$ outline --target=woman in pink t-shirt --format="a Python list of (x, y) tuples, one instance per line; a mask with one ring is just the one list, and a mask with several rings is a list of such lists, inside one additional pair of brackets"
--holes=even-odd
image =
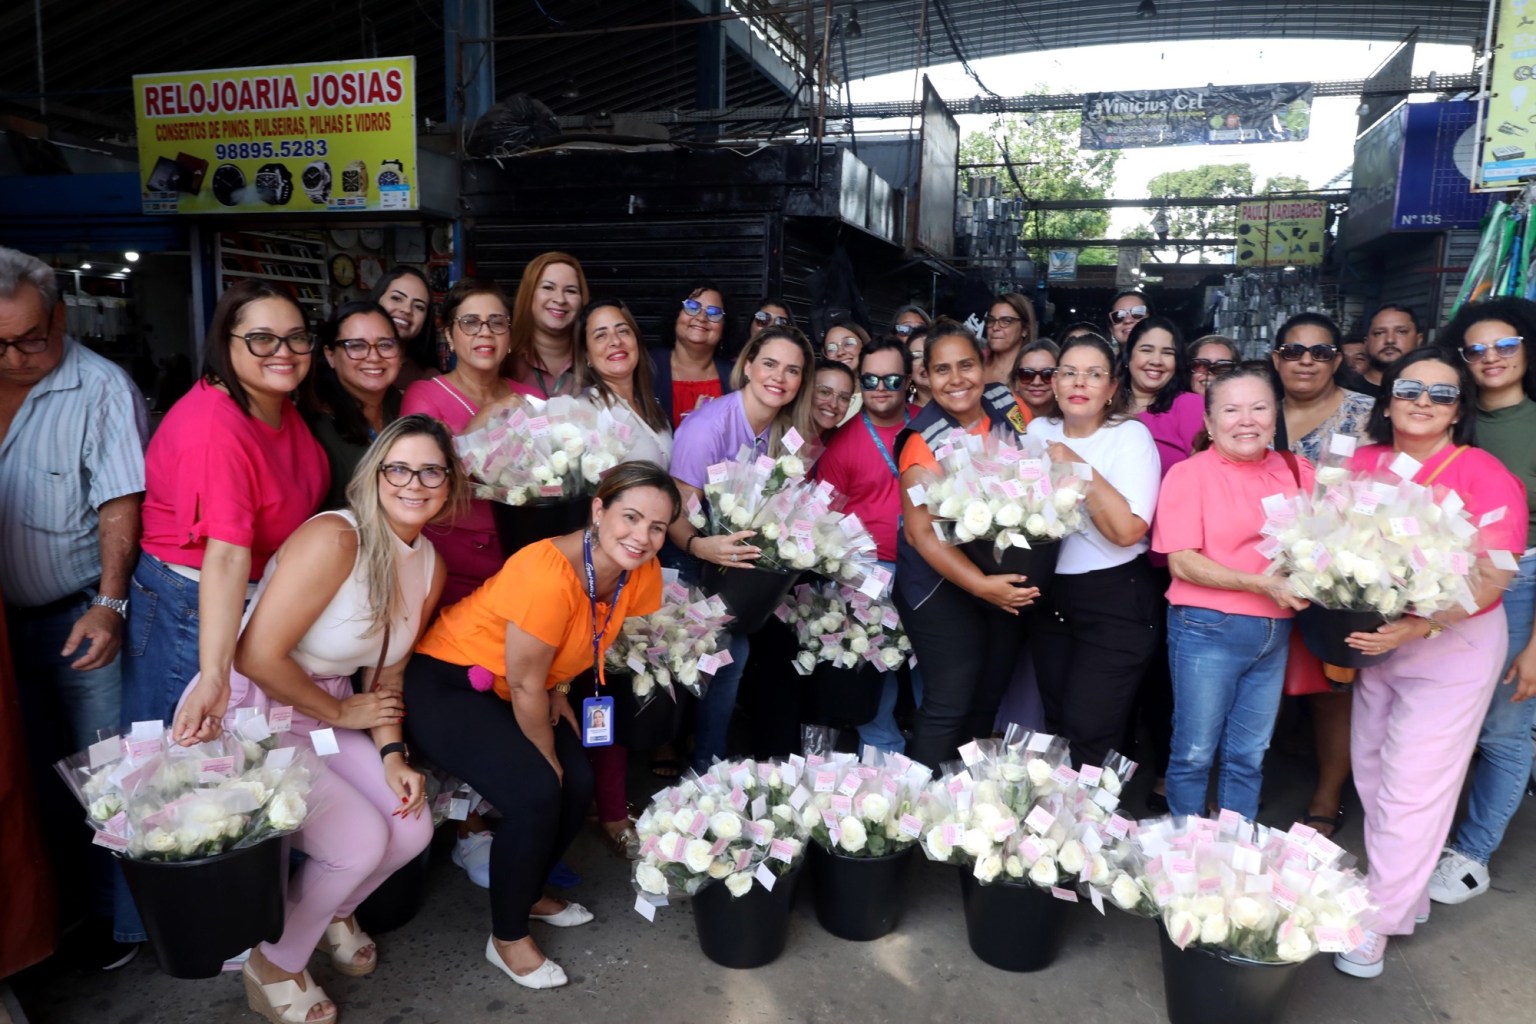
[(1455, 491), (1479, 527), (1477, 570), (1471, 580), (1477, 610), (1470, 615), (1459, 607), (1429, 619), (1408, 615), (1373, 632), (1351, 634), (1345, 642), (1366, 654), (1392, 653), (1389, 659), (1361, 670), (1355, 689), (1350, 746), (1355, 785), (1363, 807), (1370, 901), (1376, 908), (1374, 921), (1359, 948), (1335, 955), (1335, 967), (1352, 976), (1370, 978), (1382, 973), (1388, 936), (1408, 935), (1430, 914), (1428, 884), (1452, 821), (1481, 723), (1505, 664), (1509, 624), (1499, 608), (1503, 591), (1514, 577), (1513, 562), (1524, 549), (1527, 520), (1524, 485), (1490, 453), (1473, 447), (1476, 391), (1463, 361), (1446, 350), (1431, 347), (1406, 354), (1383, 375), (1382, 392), (1366, 431), (1375, 444), (1357, 451), (1351, 467), (1359, 472), (1383, 469), (1403, 453), (1422, 464), (1413, 479)]
[[(443, 301), (441, 322), (455, 360), (447, 374), (411, 384), (400, 405), (402, 415), (425, 413), (444, 423), (456, 436), (479, 428), (492, 413), (522, 400), (518, 385), (500, 374), (509, 347), (510, 319), (506, 297), (498, 285), (488, 280), (462, 279), (451, 288)], [(503, 557), (489, 500), (473, 499), (467, 511), (445, 526), (429, 525), (424, 532), (446, 562), (448, 577), (440, 607), (445, 607), (462, 599), (502, 567)]]
[(1269, 560), (1257, 550), (1266, 516), (1262, 501), (1271, 495), (1292, 496), (1311, 489), (1314, 474), (1309, 463), (1271, 451), (1279, 403), (1272, 379), (1263, 371), (1238, 369), (1207, 384), (1205, 421), (1213, 447), (1173, 466), (1163, 481), (1154, 528), (1153, 548), (1167, 555), (1173, 580), (1168, 591), (1168, 647), (1174, 697), (1172, 744), (1166, 779), (1168, 805), (1174, 815), (1204, 815), (1211, 768), (1220, 754), (1217, 802), (1251, 820), (1257, 816), (1263, 763), (1279, 708), (1292, 614), (1306, 603), (1292, 593), (1285, 578), (1264, 574)]

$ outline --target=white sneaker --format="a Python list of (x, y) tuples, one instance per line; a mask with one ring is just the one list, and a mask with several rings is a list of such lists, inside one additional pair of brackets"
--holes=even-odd
[(1366, 931), (1364, 939), (1361, 945), (1347, 953), (1336, 953), (1334, 959), (1334, 966), (1343, 973), (1360, 978), (1373, 978), (1379, 976), (1384, 968), (1384, 959), (1387, 946), (1387, 936), (1371, 931)]
[(1490, 875), (1486, 866), (1450, 848), (1446, 848), (1432, 874), (1428, 884), (1428, 894), (1434, 902), (1453, 905), (1463, 903), (1487, 891), (1490, 885)]
[(488, 889), (490, 885), (489, 870), (489, 859), (493, 834), (487, 831), (472, 833), (457, 840), (451, 858), (452, 862), (466, 871), (471, 881), (480, 887)]

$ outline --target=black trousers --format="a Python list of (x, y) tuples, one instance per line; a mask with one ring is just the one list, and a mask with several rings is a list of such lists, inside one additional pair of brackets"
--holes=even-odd
[(969, 594), (946, 580), (917, 610), (909, 607), (897, 591), (895, 604), (916, 655), (923, 682), (923, 700), (916, 713), (912, 738), (906, 748), (906, 755), (934, 769), (958, 756), (958, 746), (974, 738), (990, 736), (1000, 703), (1013, 674), (1024, 637), (1023, 620)]
[(1149, 746), (1145, 753), (1137, 750), (1136, 757), (1159, 778), (1165, 776), (1170, 755), (1173, 705), (1173, 693), (1167, 645), (1166, 619), (1168, 607), (1165, 594), (1171, 582), (1171, 574), (1167, 568), (1154, 566), (1151, 570), (1156, 581), (1157, 595), (1154, 613), (1159, 624), (1157, 648), (1148, 664), (1138, 693), (1135, 713), (1127, 728), (1126, 745), (1117, 749), (1127, 753), (1136, 741), (1137, 723), (1145, 730)]
[(1052, 580), (1049, 604), (1038, 617), (1030, 640), (1048, 728), (1070, 740), (1073, 763), (1097, 765), (1123, 737), (1143, 675), (1157, 651), (1162, 624), (1155, 617), (1159, 593), (1157, 577), (1143, 555), (1126, 564), (1080, 574), (1058, 575)]
[(493, 693), (473, 690), (465, 668), (417, 653), (411, 659), (406, 670), (404, 690), (408, 713), (406, 725), (411, 744), (431, 761), (469, 784), (499, 811), (503, 819), (490, 849), (490, 891), (494, 937), (507, 942), (527, 937), (529, 908), (541, 898), (543, 883), (581, 827), (594, 795), (594, 777), (579, 738), (566, 721), (554, 725), (556, 755), (563, 770), (563, 785), (542, 754), (523, 733), (510, 703)]

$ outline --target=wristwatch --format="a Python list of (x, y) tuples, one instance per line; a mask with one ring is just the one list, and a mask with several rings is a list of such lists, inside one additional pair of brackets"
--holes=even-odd
[(1430, 639), (1439, 635), (1445, 628), (1443, 624), (1433, 619), (1428, 619), (1429, 627), (1428, 631), (1425, 635), (1424, 639)]
[(125, 619), (129, 603), (126, 598), (113, 598), (97, 594), (90, 603), (92, 607), (101, 606), (112, 610)]
[(553, 688), (555, 692), (563, 694), (570, 694), (572, 687), (570, 681), (565, 682), (557, 683)]

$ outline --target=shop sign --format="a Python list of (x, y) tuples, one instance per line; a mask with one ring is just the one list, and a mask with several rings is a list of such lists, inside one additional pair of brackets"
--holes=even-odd
[(1074, 281), (1077, 277), (1078, 251), (1074, 249), (1050, 250), (1048, 254), (1048, 281)]
[(1196, 145), (1296, 141), (1308, 139), (1313, 89), (1307, 82), (1266, 85), (1210, 86), (1196, 88), (1095, 93), (1084, 95), (1080, 147), (1093, 150)]
[(1322, 264), (1325, 246), (1326, 204), (1320, 200), (1277, 201), (1244, 203), (1239, 208), (1235, 262), (1239, 266), (1316, 266)]
[(1536, 22), (1527, 0), (1490, 0), (1490, 26), (1495, 44), (1488, 72), (1480, 122), (1481, 157), (1478, 187), (1492, 189), (1522, 188), (1522, 180), (1536, 176), (1536, 91)]
[(191, 213), (283, 213), (415, 210), (419, 205), (415, 128), (414, 56), (134, 76), (134, 83), (143, 213), (150, 214)]

